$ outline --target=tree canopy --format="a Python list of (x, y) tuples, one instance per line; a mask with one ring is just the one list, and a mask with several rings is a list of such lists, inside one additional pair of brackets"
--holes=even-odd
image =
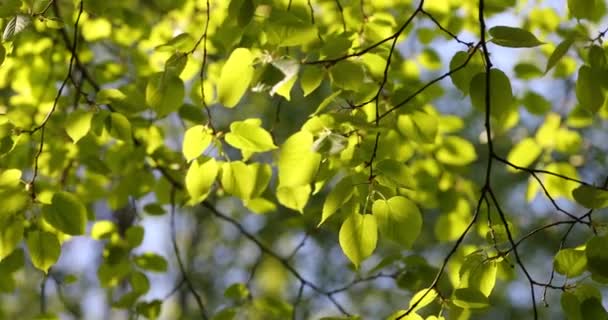
[(605, 1), (445, 0), (62, 0), (0, 0), (0, 227), (0, 317), (10, 319), (326, 319), (554, 319), (608, 319), (603, 303), (608, 279), (608, 189), (606, 127), (608, 112), (607, 14)]

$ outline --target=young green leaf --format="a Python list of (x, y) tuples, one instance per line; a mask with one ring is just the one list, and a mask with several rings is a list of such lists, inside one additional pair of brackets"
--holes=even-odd
[(195, 205), (202, 201), (206, 198), (217, 175), (218, 171), (218, 165), (215, 159), (210, 158), (203, 161), (199, 160), (192, 161), (192, 162), (186, 174), (185, 181), (186, 189), (191, 198), (189, 202), (190, 205)]
[(165, 272), (168, 267), (168, 263), (164, 257), (157, 254), (151, 252), (147, 252), (134, 257), (134, 263), (140, 268), (148, 271), (157, 272)]
[(116, 112), (112, 112), (110, 116), (106, 118), (106, 127), (111, 136), (122, 141), (127, 142), (132, 140), (131, 130), (132, 130), (130, 121), (123, 114)]
[(297, 211), (303, 213), (304, 208), (308, 201), (312, 190), (311, 189), (310, 185), (290, 186), (283, 186), (279, 185), (277, 189), (276, 194), (279, 203), (286, 207)]
[(463, 166), (473, 162), (477, 157), (477, 155), (474, 147), (468, 140), (455, 136), (448, 136), (443, 138), (442, 146), (437, 150), (436, 155), (437, 160), (448, 165)]
[[(542, 148), (536, 142), (533, 138), (528, 137), (523, 139), (519, 142), (512, 148), (508, 154), (507, 159), (509, 162), (522, 167), (528, 167), (540, 156), (542, 152)], [(518, 170), (508, 166), (508, 170), (512, 172), (518, 172)]]
[(498, 265), (493, 261), (486, 261), (482, 255), (478, 254), (470, 254), (465, 259), (459, 270), (460, 281), (459, 288), (468, 288), (476, 290), (482, 293), (484, 296), (489, 297), (495, 285)]
[(547, 64), (545, 71), (545, 73), (546, 73), (558, 63), (561, 59), (568, 51), (574, 42), (574, 38), (568, 38), (559, 43), (558, 45), (553, 52), (549, 58)]
[(462, 288), (454, 290), (452, 302), (457, 306), (466, 309), (474, 309), (485, 308), (489, 306), (489, 299), (481, 292), (475, 289), (469, 288)]
[(222, 165), (221, 182), (223, 188), (227, 192), (244, 200), (250, 199), (254, 190), (256, 179), (256, 172), (254, 168), (241, 161), (233, 161), (231, 162), (227, 162)]
[(587, 265), (587, 259), (585, 251), (568, 248), (560, 250), (555, 256), (554, 259), (554, 263), (555, 271), (570, 278), (576, 277), (581, 275), (586, 269)]
[(608, 270), (605, 265), (608, 265), (608, 236), (594, 236), (587, 242), (586, 247), (587, 269), (593, 274), (604, 278), (608, 278)]
[(11, 215), (11, 216), (1, 220), (0, 227), (0, 261), (11, 254), (18, 246), (23, 239), (24, 227), (24, 220), (22, 216), (18, 215)]
[(590, 186), (582, 185), (572, 191), (572, 195), (575, 201), (585, 207), (593, 209), (599, 209), (603, 208), (608, 207), (608, 191)]
[(373, 203), (372, 212), (378, 223), (379, 231), (381, 235), (400, 244), (405, 248), (409, 249), (413, 244), (420, 234), (422, 227), (422, 217), (420, 211), (413, 201), (401, 196), (396, 196), (386, 200), (377, 200)]
[(540, 41), (530, 32), (524, 29), (514, 27), (502, 26), (496, 26), (489, 29), (489, 34), (493, 37), (491, 41), (498, 45), (506, 47), (516, 48), (529, 47), (534, 47), (545, 43)]
[(69, 114), (66, 120), (65, 125), (65, 129), (69, 137), (72, 139), (73, 143), (76, 143), (88, 133), (91, 127), (91, 121), (93, 117), (93, 113), (91, 112), (79, 109), (74, 111)]
[(344, 253), (357, 269), (363, 260), (370, 256), (376, 248), (378, 228), (375, 215), (361, 214), (354, 212), (345, 220), (340, 229), (339, 234), (339, 243)]
[(458, 51), (452, 58), (449, 66), (451, 71), (461, 66), (469, 59), (469, 61), (465, 66), (457, 71), (451, 73), (450, 76), (452, 82), (463, 94), (467, 95), (469, 91), (471, 80), (475, 75), (483, 71), (483, 66), (479, 60), (478, 55), (474, 55), (473, 57), (469, 58), (469, 53), (465, 51)]
[(254, 71), (253, 64), (254, 55), (246, 48), (237, 48), (232, 52), (222, 69), (218, 86), (218, 100), (225, 106), (231, 108), (237, 105), (243, 95), (249, 86), (253, 76)]
[(302, 73), (300, 79), (300, 83), (305, 97), (317, 89), (323, 81), (325, 74), (324, 70), (321, 67), (313, 65), (314, 66), (306, 66), (302, 69)]
[(330, 74), (333, 84), (342, 89), (354, 91), (358, 90), (361, 85), (362, 85), (364, 77), (364, 72), (363, 68), (360, 64), (347, 60), (342, 60), (334, 65), (330, 70)]
[(156, 113), (159, 118), (162, 118), (173, 112), (177, 111), (183, 103), (185, 92), (184, 83), (178, 76), (172, 73), (164, 72), (160, 72), (152, 75), (148, 80), (145, 93), (146, 102)]
[(28, 232), (26, 236), (26, 242), (30, 256), (31, 261), (34, 266), (47, 274), (49, 268), (56, 263), (60, 255), (61, 247), (56, 235), (49, 232), (36, 230)]
[(601, 81), (596, 72), (593, 71), (591, 67), (584, 65), (579, 68), (578, 77), (576, 83), (576, 96), (581, 106), (593, 114), (597, 113), (597, 112), (603, 104), (605, 96), (600, 85)]
[[(514, 106), (514, 99), (511, 84), (509, 78), (500, 70), (494, 68), (490, 70), (490, 110), (492, 117), (498, 120), (503, 119)], [(482, 72), (474, 76), (471, 81), (469, 90), (472, 104), (479, 112), (485, 112), (486, 108), (486, 73)]]
[(225, 138), (226, 142), (236, 148), (250, 152), (266, 152), (277, 148), (273, 141), (272, 137), (269, 132), (262, 128), (259, 124), (255, 124), (251, 121), (236, 121), (230, 124), (230, 132), (226, 134)]
[(321, 220), (318, 225), (319, 226), (326, 220), (331, 216), (343, 205), (351, 198), (355, 189), (351, 177), (347, 176), (340, 180), (330, 191), (325, 200), (322, 211), (322, 216)]
[(211, 131), (208, 127), (201, 125), (195, 125), (184, 132), (184, 137), (182, 145), (182, 152), (184, 156), (188, 162), (200, 156), (203, 151), (210, 145), (213, 138), (213, 135)]
[(278, 166), (279, 184), (283, 186), (300, 186), (310, 184), (317, 173), (321, 159), (320, 154), (312, 151), (313, 135), (307, 131), (299, 131), (287, 139), (281, 147), (279, 155)]
[(54, 194), (50, 205), (44, 205), (42, 209), (42, 215), (46, 222), (61, 232), (71, 235), (81, 235), (85, 233), (87, 218), (87, 209), (74, 194), (62, 191)]
[(423, 308), (431, 303), (438, 297), (438, 293), (435, 289), (431, 288), (424, 288), (415, 293), (411, 299), (409, 304), (409, 308), (412, 308), (414, 304), (419, 301), (415, 308), (412, 309), (412, 312)]

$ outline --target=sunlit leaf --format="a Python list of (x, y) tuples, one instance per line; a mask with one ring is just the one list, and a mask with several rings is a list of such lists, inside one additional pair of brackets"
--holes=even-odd
[(554, 257), (554, 264), (556, 272), (557, 272), (570, 278), (576, 277), (580, 275), (585, 271), (587, 263), (587, 259), (585, 253), (585, 251), (581, 250), (571, 249), (569, 248), (560, 250)]
[(514, 27), (502, 26), (496, 26), (489, 29), (489, 33), (492, 37), (491, 41), (498, 45), (506, 47), (518, 48), (527, 47), (534, 47), (543, 44), (543, 42), (539, 41), (532, 33), (524, 29)]
[(360, 266), (361, 262), (371, 255), (376, 248), (378, 228), (375, 215), (361, 214), (354, 212), (344, 222), (341, 227), (339, 233), (339, 241), (344, 253), (355, 266), (357, 268)]
[(210, 145), (213, 138), (212, 133), (206, 126), (201, 125), (197, 125), (188, 129), (184, 134), (184, 138), (182, 144), (182, 152), (187, 161), (191, 161), (201, 155), (204, 150)]
[(26, 241), (31, 261), (35, 267), (47, 273), (50, 267), (56, 263), (60, 255), (60, 242), (54, 234), (44, 231), (35, 231), (30, 231), (26, 236)]
[(78, 197), (73, 194), (66, 192), (58, 192), (53, 195), (51, 204), (42, 206), (42, 214), (45, 220), (45, 221), (61, 232), (71, 235), (79, 235), (84, 234), (87, 220), (87, 210)]
[(373, 203), (372, 212), (376, 218), (381, 236), (386, 237), (396, 242), (406, 248), (410, 248), (418, 237), (422, 229), (422, 216), (417, 206), (410, 200), (404, 197), (398, 196), (386, 200), (377, 200)]
[(254, 57), (252, 53), (247, 48), (238, 48), (233, 51), (223, 67), (218, 85), (218, 100), (225, 106), (231, 108), (237, 105), (243, 95), (249, 86), (252, 79), (254, 70), (252, 65)]

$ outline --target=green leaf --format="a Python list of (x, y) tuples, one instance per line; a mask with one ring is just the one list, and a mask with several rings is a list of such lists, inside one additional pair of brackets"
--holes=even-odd
[(489, 299), (481, 292), (475, 289), (467, 288), (462, 288), (454, 290), (452, 302), (457, 306), (466, 309), (474, 309), (485, 308), (489, 306)]
[(116, 225), (113, 221), (107, 220), (99, 220), (94, 223), (91, 229), (91, 238), (95, 240), (109, 239), (114, 233), (118, 230)]
[(282, 186), (300, 186), (310, 184), (317, 173), (321, 159), (320, 154), (312, 151), (313, 135), (306, 131), (299, 131), (287, 139), (281, 147), (279, 155), (278, 166), (279, 184)]
[(535, 115), (543, 115), (550, 111), (552, 107), (551, 103), (543, 96), (533, 91), (527, 91), (524, 95), (522, 102), (527, 110), (531, 113)]
[[(472, 78), (477, 74), (483, 71), (483, 67), (476, 55), (469, 60), (466, 66), (459, 70), (450, 74), (451, 79), (453, 84), (465, 95), (469, 93), (469, 89)], [(470, 53), (463, 51), (458, 51), (452, 58), (449, 66), (450, 70), (454, 70), (462, 65), (466, 62), (468, 58)]]
[(181, 52), (177, 52), (172, 55), (165, 63), (165, 71), (175, 76), (179, 76), (182, 72), (186, 66), (188, 59), (186, 54)]
[(330, 76), (332, 80), (333, 84), (340, 88), (347, 90), (355, 91), (359, 89), (363, 82), (365, 74), (363, 68), (360, 64), (347, 60), (342, 60), (330, 68)]
[(230, 132), (226, 134), (225, 138), (226, 142), (236, 148), (250, 152), (264, 152), (276, 149), (277, 147), (274, 143), (272, 137), (269, 132), (253, 121), (236, 121), (231, 123), (230, 128)]
[[(430, 290), (427, 288), (425, 288), (420, 290), (415, 294), (414, 294), (410, 301), (409, 306), (413, 313), (414, 312), (418, 310), (423, 308), (433, 302), (438, 296), (438, 294), (436, 290), (431, 288)], [(414, 304), (415, 303), (420, 300), (418, 304), (415, 308), (411, 309)]]
[(229, 299), (231, 299), (237, 301), (237, 302), (245, 299), (249, 297), (250, 293), (245, 283), (235, 283), (231, 285), (224, 291), (224, 296)]
[(576, 83), (576, 95), (579, 102), (582, 107), (594, 114), (598, 111), (604, 102), (604, 97), (605, 97), (600, 84), (601, 80), (595, 72), (588, 66), (584, 65), (579, 68), (578, 77)]
[(249, 166), (241, 161), (233, 161), (222, 164), (221, 184), (225, 191), (244, 200), (250, 199), (254, 190), (256, 179), (256, 172), (254, 168)]
[(185, 183), (186, 189), (191, 198), (188, 204), (195, 205), (203, 201), (208, 195), (217, 175), (219, 167), (215, 159), (211, 158), (201, 160), (193, 160), (186, 174)]
[(608, 207), (608, 191), (594, 187), (586, 185), (582, 185), (572, 191), (572, 195), (575, 201), (585, 207), (593, 209), (599, 209), (603, 208)]
[(157, 319), (160, 316), (161, 312), (162, 302), (159, 300), (152, 300), (154, 301), (146, 302), (138, 302), (136, 306), (136, 312), (141, 315), (142, 315), (148, 319), (153, 320)]
[(606, 55), (603, 48), (597, 45), (593, 45), (589, 48), (588, 57), (588, 62), (592, 69), (601, 69), (606, 67)]
[(207, 127), (202, 125), (195, 125), (184, 132), (184, 137), (182, 145), (182, 152), (184, 156), (188, 162), (200, 156), (202, 152), (206, 150), (211, 143), (213, 138), (213, 134), (211, 130)]
[(594, 275), (600, 276), (605, 278), (608, 277), (608, 270), (606, 267), (608, 264), (608, 236), (593, 236), (587, 243), (586, 247), (587, 269)]
[(355, 189), (351, 176), (347, 176), (342, 179), (334, 186), (331, 189), (327, 196), (323, 205), (322, 214), (321, 220), (318, 225), (319, 226), (326, 220), (331, 216), (351, 198)]
[(292, 88), (295, 83), (300, 66), (299, 62), (294, 59), (284, 58), (282, 59), (273, 60), (271, 63), (274, 67), (281, 71), (284, 77), (280, 81), (273, 85), (269, 93), (272, 97), (276, 93), (283, 97), (288, 101), (290, 101), (291, 97), (290, 93)]
[(361, 262), (372, 254), (376, 247), (378, 227), (376, 221), (376, 216), (367, 214), (352, 213), (344, 222), (341, 227), (339, 233), (339, 243), (344, 253), (353, 264), (354, 264), (355, 268), (359, 268)]
[(547, 64), (545, 71), (545, 73), (546, 73), (555, 66), (568, 51), (574, 42), (574, 38), (568, 38), (559, 43), (558, 45), (553, 52), (549, 58)]
[(239, 12), (237, 19), (238, 25), (241, 27), (245, 27), (249, 24), (253, 17), (255, 12), (255, 8), (253, 0), (243, 0), (238, 12)]
[(49, 232), (36, 230), (28, 232), (26, 238), (26, 242), (30, 256), (31, 261), (34, 266), (47, 274), (49, 268), (56, 263), (60, 255), (60, 250), (61, 250), (59, 241), (55, 235)]
[(0, 261), (1, 261), (12, 253), (18, 246), (23, 239), (24, 228), (25, 226), (23, 217), (19, 215), (12, 215), (8, 217), (0, 220)]
[(280, 185), (277, 189), (276, 194), (279, 203), (286, 207), (297, 211), (303, 214), (303, 210), (307, 203), (311, 193), (311, 189), (310, 185), (290, 186), (284, 186)]
[(571, 278), (579, 276), (586, 270), (587, 264), (587, 259), (585, 253), (586, 252), (582, 250), (570, 249), (562, 249), (555, 255), (554, 260), (554, 265), (556, 272)]
[(467, 256), (459, 270), (460, 281), (459, 288), (467, 288), (476, 290), (486, 297), (489, 297), (495, 285), (498, 265), (495, 261), (485, 261), (485, 257), (479, 254), (475, 253)]
[(473, 162), (477, 157), (477, 155), (473, 145), (469, 141), (459, 137), (453, 136), (448, 136), (443, 138), (442, 146), (437, 150), (436, 155), (437, 160), (448, 165), (463, 166)]
[(87, 217), (87, 209), (74, 194), (62, 191), (54, 194), (50, 205), (44, 205), (42, 209), (42, 215), (46, 222), (61, 232), (71, 235), (83, 235), (86, 229)]
[(155, 253), (148, 252), (135, 256), (133, 260), (136, 265), (140, 268), (148, 271), (157, 272), (166, 272), (168, 267), (167, 262), (165, 258)]
[(3, 170), (0, 174), (0, 189), (9, 189), (14, 188), (19, 186), (21, 179), (22, 174), (21, 170), (17, 169), (5, 169), (7, 170)]
[(493, 38), (490, 40), (499, 46), (515, 48), (530, 47), (534, 47), (545, 43), (540, 41), (530, 32), (524, 29), (514, 27), (502, 26), (496, 26), (489, 29), (489, 33)]
[(317, 89), (321, 84), (324, 78), (325, 74), (324, 70), (321, 67), (313, 65), (314, 66), (307, 66), (303, 67), (302, 72), (300, 79), (300, 83), (305, 97)]
[(175, 74), (166, 72), (160, 72), (152, 75), (148, 80), (145, 93), (146, 102), (156, 113), (159, 118), (162, 118), (173, 112), (178, 111), (179, 107), (182, 106), (185, 94), (184, 82)]
[(110, 116), (106, 118), (106, 127), (110, 134), (112, 136), (119, 140), (127, 142), (132, 140), (131, 128), (131, 124), (125, 116), (120, 113), (112, 112)]
[(88, 133), (91, 127), (91, 121), (94, 113), (79, 109), (74, 111), (69, 114), (66, 120), (65, 127), (67, 133), (74, 143), (78, 142), (82, 138)]
[(5, 59), (6, 55), (6, 50), (4, 46), (2, 45), (0, 45), (0, 66), (2, 65)]
[(231, 108), (237, 105), (243, 95), (249, 86), (253, 77), (254, 70), (252, 65), (254, 57), (252, 53), (247, 48), (237, 48), (232, 52), (222, 69), (218, 86), (218, 100), (225, 106)]
[(578, 0), (568, 0), (568, 8), (571, 16), (578, 19), (586, 19), (593, 20), (594, 16), (593, 16), (597, 9), (598, 3), (601, 0), (586, 0), (582, 1)]
[[(507, 157), (507, 161), (519, 166), (524, 167), (528, 167), (540, 156), (542, 152), (542, 148), (536, 142), (534, 138), (528, 137), (523, 139), (514, 146), (509, 153)], [(508, 170), (512, 172), (518, 172), (518, 170), (508, 166)]]
[(608, 314), (602, 305), (602, 301), (597, 299), (591, 298), (585, 300), (580, 304), (580, 308), (582, 319), (607, 320), (608, 318)]
[(291, 46), (298, 46), (307, 44), (317, 39), (317, 34), (315, 26), (308, 21), (304, 20), (290, 12), (280, 10), (275, 8), (272, 11), (265, 28), (265, 33), (267, 34), (269, 43), (280, 47)]
[(413, 113), (399, 116), (397, 122), (397, 127), (400, 133), (412, 140), (424, 144), (430, 144), (434, 143), (438, 130), (438, 125), (439, 121), (437, 116), (421, 111), (416, 110)]
[[(514, 106), (514, 99), (509, 78), (499, 69), (494, 68), (490, 70), (490, 110), (492, 117), (498, 120), (504, 119), (504, 118)], [(485, 112), (486, 108), (486, 73), (482, 72), (474, 76), (471, 81), (469, 90), (473, 106), (480, 112)]]
[(372, 212), (377, 220), (380, 234), (398, 243), (408, 250), (411, 247), (420, 234), (422, 227), (422, 217), (420, 211), (413, 201), (401, 196), (396, 196), (391, 198), (387, 201), (383, 200), (377, 200), (373, 203)]

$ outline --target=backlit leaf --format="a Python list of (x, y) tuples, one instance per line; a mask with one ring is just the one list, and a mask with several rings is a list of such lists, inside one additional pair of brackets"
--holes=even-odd
[(286, 207), (297, 211), (303, 213), (304, 208), (306, 205), (310, 196), (311, 190), (310, 185), (302, 185), (298, 186), (278, 186), (276, 193), (279, 203)]
[(554, 261), (555, 271), (570, 278), (576, 277), (582, 274), (586, 270), (587, 262), (585, 251), (574, 249), (569, 248), (560, 250), (555, 256)]
[(88, 111), (80, 110), (76, 110), (69, 114), (66, 120), (65, 127), (67, 133), (75, 144), (78, 141), (88, 133), (91, 127), (91, 121), (93, 117), (93, 113)]
[(79, 235), (84, 234), (87, 220), (87, 209), (75, 195), (67, 192), (58, 192), (53, 195), (52, 200), (50, 205), (44, 205), (42, 209), (42, 216), (44, 217), (45, 221), (58, 230), (69, 235)]
[(420, 211), (413, 201), (401, 196), (396, 196), (386, 200), (377, 200), (373, 203), (372, 212), (377, 221), (380, 234), (396, 242), (406, 248), (410, 248), (418, 237), (422, 229), (422, 217)]
[[(510, 80), (501, 70), (493, 68), (490, 72), (490, 108), (491, 116), (499, 120), (504, 118), (512, 108), (514, 100)], [(485, 112), (486, 108), (486, 73), (482, 72), (474, 76), (471, 81), (469, 90), (473, 106), (480, 112)]]
[(558, 45), (554, 50), (547, 62), (547, 67), (546, 65), (545, 73), (547, 72), (555, 66), (568, 51), (574, 42), (573, 38), (568, 38), (559, 43)]
[(226, 134), (225, 138), (226, 142), (238, 149), (251, 152), (266, 152), (277, 148), (272, 139), (272, 136), (262, 127), (251, 122), (243, 121), (236, 121), (230, 124), (230, 132)]
[(185, 93), (184, 83), (178, 76), (172, 73), (161, 72), (152, 75), (148, 80), (145, 93), (146, 103), (155, 111), (159, 118), (164, 117), (173, 112), (178, 111), (179, 107), (183, 104)]
[(339, 243), (344, 253), (357, 269), (363, 260), (370, 256), (376, 248), (378, 228), (375, 215), (352, 213), (344, 222), (341, 227), (339, 233)]
[(225, 106), (231, 108), (237, 105), (243, 95), (249, 86), (252, 79), (254, 70), (252, 65), (254, 57), (252, 53), (247, 48), (236, 48), (231, 54), (222, 69), (218, 86), (218, 100)]
[(191, 161), (201, 155), (204, 150), (210, 145), (213, 137), (211, 130), (205, 126), (201, 125), (197, 125), (190, 128), (184, 133), (184, 137), (182, 145), (182, 152), (187, 161)]
[(306, 131), (299, 131), (287, 139), (283, 144), (280, 149), (278, 164), (279, 184), (283, 186), (300, 186), (310, 184), (317, 172), (321, 158), (320, 154), (312, 151), (313, 135)]
[(35, 267), (47, 273), (49, 268), (56, 263), (60, 255), (60, 245), (59, 241), (55, 235), (49, 232), (36, 230), (28, 232), (26, 237), (26, 241), (31, 261), (34, 266)]
[(595, 209), (599, 209), (603, 208), (608, 207), (608, 191), (590, 186), (582, 185), (572, 191), (572, 195), (575, 201), (580, 204), (588, 208)]
[(212, 158), (209, 159), (192, 161), (185, 177), (185, 186), (191, 198), (189, 202), (190, 205), (194, 205), (202, 201), (206, 198), (217, 175), (219, 169), (216, 160)]
[(502, 26), (496, 26), (489, 29), (489, 34), (493, 37), (491, 41), (498, 45), (506, 47), (518, 48), (527, 47), (534, 47), (543, 44), (543, 42), (539, 41), (532, 33), (524, 29), (514, 27)]

